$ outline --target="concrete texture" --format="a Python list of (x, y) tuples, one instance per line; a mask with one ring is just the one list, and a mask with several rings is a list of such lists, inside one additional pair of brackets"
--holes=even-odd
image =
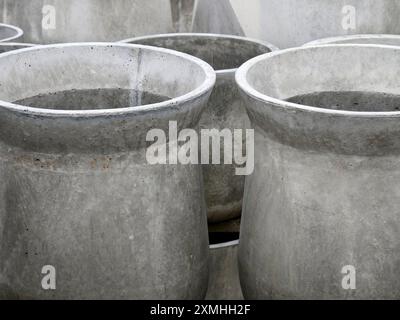
[[(239, 95), (234, 78), (236, 68), (249, 59), (261, 54), (269, 52), (276, 49), (273, 45), (241, 37), (210, 34), (189, 34), (175, 34), (157, 35), (124, 40), (127, 43), (135, 43), (171, 49), (187, 53), (202, 59), (210, 64), (216, 71), (217, 81), (207, 107), (200, 121), (200, 129), (245, 129), (250, 127), (249, 120)], [(203, 165), (203, 173), (209, 222), (218, 222), (240, 217), (244, 184), (244, 176), (235, 175), (235, 165), (217, 164), (219, 165)], [(221, 155), (225, 154), (221, 143)], [(210, 153), (210, 164), (212, 154)]]
[[(399, 105), (391, 111), (385, 110), (385, 94), (399, 96), (400, 47), (344, 44), (284, 50), (250, 60), (237, 71), (236, 79), (242, 91), (251, 122), (255, 130), (255, 167), (253, 175), (246, 178), (239, 250), (239, 270), (244, 297), (250, 299), (400, 299), (400, 219), (399, 215), (400, 193), (400, 152)], [(342, 92), (355, 91), (380, 95), (381, 99), (369, 113), (362, 103), (353, 111), (331, 109), (290, 103), (285, 100), (295, 96), (329, 91)], [(341, 272), (347, 264), (355, 267), (356, 290), (345, 290), (342, 285), (346, 275)]]
[(206, 297), (206, 300), (243, 300), (243, 296), (240, 285), (238, 267), (237, 252), (239, 240), (212, 245), (210, 245), (210, 275), (208, 289)]
[(19, 28), (15, 26), (6, 24), (0, 23), (0, 43), (5, 42), (10, 42), (14, 41), (23, 37), (23, 31)]
[(0, 43), (0, 53), (2, 53), (15, 50), (32, 47), (36, 45), (32, 44), (18, 43), (7, 42), (5, 43)]
[(174, 32), (191, 32), (192, 27), (193, 13), (194, 6), (195, 0), (171, 0), (172, 19), (174, 26)]
[[(218, 4), (211, 4), (221, 1), (197, 0), (194, 22), (193, 31), (202, 32), (214, 32), (238, 34), (267, 41), (273, 43), (280, 48), (296, 47), (311, 41), (327, 37), (357, 34), (400, 34), (400, 7), (397, 1), (389, 0), (263, 0), (223, 0), (223, 7)], [(237, 33), (241, 29), (244, 33)]]
[[(201, 181), (201, 167), (194, 165), (149, 165), (145, 157), (147, 145), (146, 136), (150, 129), (159, 128), (167, 132), (169, 120), (177, 120), (181, 128), (196, 128), (215, 81), (215, 74), (211, 67), (199, 59), (169, 50), (122, 44), (91, 43), (42, 46), (2, 54), (0, 60), (0, 85), (2, 89), (0, 105), (0, 228), (0, 295), (26, 299), (203, 299), (206, 293), (208, 278), (208, 245), (206, 211)], [(114, 109), (73, 110), (55, 109), (39, 109), (10, 103), (28, 97), (67, 90), (94, 89), (101, 88), (135, 89), (175, 99), (155, 104)], [(41, 271), (46, 264), (56, 267), (56, 290), (43, 290), (41, 283), (44, 276)]]
[(132, 36), (137, 36), (158, 33), (173, 32), (173, 27), (170, 0), (67, 0), (0, 0), (0, 16), (3, 22), (17, 25), (25, 31), (25, 41), (41, 44), (68, 42), (93, 41), (115, 41)]
[(303, 46), (312, 46), (328, 44), (372, 44), (391, 45), (400, 46), (400, 35), (373, 34), (360, 34), (358, 35), (353, 35), (337, 37), (331, 37), (313, 41), (306, 44)]

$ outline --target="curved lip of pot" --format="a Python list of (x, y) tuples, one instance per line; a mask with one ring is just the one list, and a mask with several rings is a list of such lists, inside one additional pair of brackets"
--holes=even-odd
[[(309, 42), (303, 45), (304, 46), (316, 46), (326, 44), (335, 44), (335, 42), (346, 40), (351, 40), (370, 39), (385, 40), (385, 39), (389, 40), (392, 39), (399, 40), (399, 44), (400, 42), (400, 35), (388, 34), (356, 34), (354, 35), (339, 36), (324, 38), (320, 39)], [(348, 44), (352, 44), (350, 43), (345, 43)]]
[[(213, 33), (166, 33), (162, 34), (156, 34), (148, 36), (143, 36), (130, 38), (119, 41), (118, 43), (128, 43), (132, 41), (148, 40), (153, 39), (159, 38), (178, 37), (191, 37), (208, 38), (212, 38), (212, 37), (216, 38), (231, 39), (241, 41), (250, 42), (261, 45), (267, 48), (272, 52), (280, 50), (279, 48), (272, 44), (268, 42), (252, 38), (243, 37), (234, 35)], [(223, 74), (235, 73), (240, 66), (236, 68), (215, 70), (218, 75)]]
[(30, 115), (64, 117), (83, 117), (87, 118), (91, 117), (112, 116), (132, 114), (142, 114), (146, 112), (158, 111), (176, 106), (200, 97), (213, 88), (216, 78), (213, 68), (208, 64), (202, 60), (187, 54), (167, 49), (142, 45), (128, 44), (112, 42), (82, 42), (78, 43), (66, 43), (47, 45), (40, 45), (8, 52), (0, 54), (0, 57), (38, 50), (42, 50), (48, 48), (60, 48), (90, 46), (99, 46), (104, 47), (111, 46), (142, 49), (157, 51), (189, 60), (199, 66), (204, 72), (205, 78), (202, 84), (193, 90), (185, 94), (172, 99), (157, 103), (131, 107), (111, 109), (77, 110), (62, 110), (39, 108), (24, 106), (4, 101), (0, 99), (0, 108), (4, 108), (19, 113), (24, 113)]
[(221, 243), (220, 243), (209, 245), (209, 249), (211, 250), (215, 249), (219, 249), (229, 247), (231, 247), (239, 245), (239, 239), (238, 239), (230, 241)]
[(297, 47), (264, 54), (249, 60), (242, 65), (237, 71), (235, 75), (235, 79), (240, 89), (253, 98), (260, 101), (271, 105), (289, 110), (296, 110), (321, 114), (351, 117), (380, 118), (389, 118), (400, 117), (400, 111), (385, 111), (381, 112), (377, 111), (372, 112), (340, 110), (335, 110), (310, 106), (293, 103), (266, 95), (255, 89), (247, 82), (247, 75), (250, 69), (254, 67), (259, 62), (274, 56), (283, 55), (287, 53), (307, 50), (311, 50), (315, 48), (334, 47), (371, 47), (385, 49), (392, 49), (399, 50), (400, 55), (400, 47), (398, 46), (383, 45), (363, 44), (328, 44), (326, 45)]
[(16, 32), (16, 35), (7, 38), (1, 39), (0, 38), (0, 43), (4, 42), (8, 42), (16, 39), (22, 37), (24, 33), (22, 29), (13, 25), (6, 24), (0, 23), (0, 29), (1, 27), (6, 28), (8, 28)]
[[(21, 47), (21, 49), (33, 47), (37, 46), (41, 46), (39, 45), (30, 43), (14, 42), (0, 42), (0, 47), (14, 46), (15, 47)], [(17, 50), (16, 48), (15, 50)]]

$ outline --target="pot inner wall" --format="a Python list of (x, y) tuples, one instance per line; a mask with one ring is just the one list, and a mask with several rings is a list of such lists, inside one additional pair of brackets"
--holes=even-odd
[(160, 47), (170, 49), (186, 53), (192, 55), (205, 61), (211, 65), (216, 70), (235, 69), (239, 67), (245, 62), (250, 59), (257, 56), (272, 51), (266, 46), (249, 40), (243, 39), (227, 38), (215, 36), (162, 36), (160, 37), (142, 38), (128, 42), (132, 43)]

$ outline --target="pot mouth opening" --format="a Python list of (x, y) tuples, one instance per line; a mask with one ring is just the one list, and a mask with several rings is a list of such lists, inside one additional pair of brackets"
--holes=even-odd
[[(40, 92), (17, 99), (5, 99), (0, 96), (0, 107), (23, 113), (47, 116), (80, 117), (121, 115), (131, 113), (138, 114), (150, 111), (155, 111), (166, 108), (173, 108), (179, 104), (194, 100), (202, 96), (212, 89), (215, 82), (215, 72), (208, 64), (201, 60), (186, 54), (166, 49), (147, 46), (117, 43), (88, 42), (90, 43), (75, 43), (44, 45), (40, 45), (3, 53), (2, 58), (20, 54), (28, 54), (33, 55), (38, 54), (42, 50), (52, 49), (59, 50), (79, 48), (90, 49), (103, 49), (116, 47), (131, 49), (135, 52), (143, 51), (152, 54), (159, 54), (164, 58), (170, 56), (176, 59), (180, 59), (188, 66), (188, 72), (196, 70), (199, 83), (192, 84), (192, 88), (180, 94), (169, 96), (150, 90), (141, 90), (137, 88), (114, 87), (114, 83), (110, 86), (100, 86), (95, 88), (75, 87), (73, 83), (69, 83), (67, 88), (59, 87), (49, 91)], [(95, 73), (103, 69), (99, 66), (91, 72)], [(53, 63), (57, 58), (51, 57)], [(132, 77), (130, 72), (126, 77)], [(194, 78), (193, 72), (190, 77)]]
[(28, 43), (12, 42), (0, 42), (0, 54), (3, 53), (11, 51), (16, 50), (33, 47), (38, 45)]
[(262, 41), (244, 37), (230, 35), (206, 33), (173, 33), (169, 34), (162, 34), (132, 38), (120, 41), (121, 43), (140, 44), (171, 49), (191, 55), (203, 60), (212, 66), (217, 73), (233, 72), (248, 60), (262, 54), (278, 50), (274, 45)]
[[(356, 117), (400, 117), (400, 94), (382, 91), (366, 90), (324, 90), (308, 91), (298, 94), (290, 95), (284, 98), (278, 97), (272, 94), (264, 93), (249, 83), (249, 73), (257, 69), (258, 64), (274, 57), (284, 56), (286, 54), (294, 54), (309, 50), (320, 50), (332, 48), (362, 48), (399, 50), (400, 57), (400, 47), (384, 45), (364, 44), (325, 44), (327, 45), (307, 46), (287, 49), (262, 55), (252, 59), (241, 66), (236, 73), (235, 78), (240, 89), (248, 95), (259, 101), (265, 102), (275, 107), (290, 109), (296, 109), (309, 112)], [(263, 84), (263, 80), (257, 83)], [(379, 110), (375, 106), (380, 105)]]
[(236, 245), (239, 243), (240, 233), (238, 232), (227, 232), (221, 231), (219, 232), (209, 232), (209, 243), (210, 249), (214, 249), (232, 246)]
[(23, 30), (15, 26), (7, 24), (0, 23), (0, 43), (7, 42), (9, 42), (22, 36), (23, 34)]
[(302, 46), (315, 46), (327, 44), (373, 44), (380, 45), (378, 44), (385, 45), (400, 45), (400, 35), (388, 34), (354, 34), (356, 35), (351, 35), (332, 37), (325, 38), (312, 41), (305, 44)]

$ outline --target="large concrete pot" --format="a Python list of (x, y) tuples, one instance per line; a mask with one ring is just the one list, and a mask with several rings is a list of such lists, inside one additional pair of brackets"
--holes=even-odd
[[(201, 167), (197, 165), (179, 165), (149, 164), (146, 158), (147, 145), (146, 136), (150, 129), (157, 128), (168, 132), (169, 120), (177, 121), (179, 130), (183, 128), (195, 128), (212, 89), (215, 79), (214, 71), (205, 62), (187, 55), (169, 50), (122, 44), (90, 43), (42, 46), (2, 54), (0, 61), (0, 84), (1, 88), (0, 119), (0, 289), (20, 298), (61, 299), (200, 299), (205, 297), (208, 278), (208, 243), (206, 213), (201, 180)], [(49, 268), (41, 269), (46, 265), (53, 266), (57, 272), (56, 290), (44, 290), (41, 284)], [(48, 278), (44, 284), (52, 283)]]
[(303, 46), (312, 46), (328, 44), (372, 44), (391, 45), (400, 46), (400, 35), (373, 34), (361, 34), (359, 35), (353, 35), (337, 37), (331, 37), (318, 40), (310, 42)]
[[(122, 42), (141, 44), (167, 48), (187, 53), (202, 59), (212, 65), (216, 71), (217, 81), (207, 107), (200, 121), (200, 129), (245, 129), (250, 127), (249, 120), (239, 95), (234, 77), (237, 68), (248, 59), (277, 49), (272, 45), (241, 37), (210, 34), (189, 34), (173, 34), (159, 35), (129, 39)], [(239, 217), (241, 212), (244, 183), (244, 176), (236, 175), (235, 165), (223, 164), (205, 164), (203, 168), (205, 190), (209, 222), (219, 222)], [(224, 144), (221, 143), (220, 155), (224, 155)], [(212, 163), (212, 152), (208, 163)], [(245, 132), (241, 135), (245, 138)], [(224, 157), (221, 156), (221, 163)]]
[(25, 41), (42, 44), (66, 42), (93, 41), (116, 41), (133, 35), (137, 36), (156, 33), (173, 32), (173, 27), (170, 0), (67, 0), (0, 0), (0, 15), (4, 22), (20, 26), (25, 32)]
[(220, 224), (217, 232), (209, 232), (210, 246), (210, 274), (206, 300), (243, 300), (243, 295), (240, 287), (237, 256), (237, 252), (239, 241), (239, 230), (231, 230), (231, 222), (227, 222)]
[(0, 43), (0, 53), (2, 53), (15, 50), (32, 47), (36, 45), (32, 44), (18, 43), (13, 43), (8, 42), (4, 43)]
[(23, 34), (23, 30), (15, 26), (6, 24), (0, 23), (0, 43), (5, 42), (9, 42), (14, 41), (18, 39), (22, 38)]
[(400, 86), (400, 47), (364, 45), (328, 45), (287, 50), (253, 59), (239, 68), (236, 78), (242, 90), (251, 121), (255, 129), (255, 172), (246, 179), (239, 257), (240, 278), (245, 298), (344, 299), (369, 299), (400, 298), (400, 191)]
[[(398, 1), (388, 0), (245, 0), (222, 0), (223, 5), (208, 3), (221, 1), (203, 0), (197, 0), (193, 29), (194, 32), (214, 32), (238, 34), (271, 42), (281, 48), (295, 47), (314, 40), (326, 37), (355, 34), (383, 34), (387, 33), (400, 34), (400, 7)], [(232, 21), (228, 24), (224, 21)]]

